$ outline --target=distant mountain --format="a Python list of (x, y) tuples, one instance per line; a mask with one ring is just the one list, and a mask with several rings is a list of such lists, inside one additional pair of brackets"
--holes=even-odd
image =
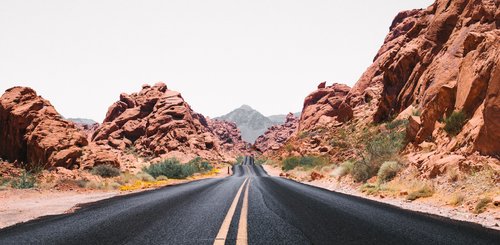
[[(287, 115), (283, 114), (281, 115), (272, 115), (267, 117), (276, 124), (282, 124), (286, 122)], [(297, 112), (293, 114), (295, 115), (293, 116), (300, 118), (301, 112)]]
[(73, 122), (76, 123), (83, 125), (93, 125), (97, 123), (97, 122), (91, 119), (79, 118), (69, 118), (65, 119)]
[(237, 125), (240, 130), (242, 135), (242, 139), (247, 142), (252, 143), (270, 127), (276, 124), (278, 124), (267, 117), (263, 115), (259, 112), (247, 105), (244, 105), (239, 108), (234, 110), (226, 115), (216, 118), (217, 119), (233, 122)]

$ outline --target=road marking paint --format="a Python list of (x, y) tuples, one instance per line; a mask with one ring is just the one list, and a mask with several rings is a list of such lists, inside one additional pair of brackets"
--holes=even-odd
[(247, 229), (248, 221), (248, 197), (249, 187), (251, 182), (251, 178), (247, 183), (245, 190), (243, 202), (239, 221), (238, 228), (237, 239), (236, 244), (239, 245), (247, 245), (248, 243), (248, 227)]
[(234, 215), (240, 196), (244, 186), (248, 179), (248, 177), (247, 177), (240, 187), (232, 203), (224, 220), (221, 226), (214, 242), (214, 245), (224, 245), (230, 226), (230, 224)]

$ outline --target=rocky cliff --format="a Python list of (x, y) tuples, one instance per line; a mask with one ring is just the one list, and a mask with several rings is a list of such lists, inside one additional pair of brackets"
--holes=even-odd
[(240, 131), (235, 123), (230, 122), (217, 119), (207, 119), (208, 125), (211, 132), (215, 135), (218, 140), (218, 144), (222, 154), (224, 154), (226, 159), (233, 158), (247, 154), (249, 154), (250, 150), (249, 143), (243, 141)]
[[(500, 2), (492, 0), (461, 0), (455, 1), (439, 0), (425, 9), (405, 11), (398, 14), (390, 27), (390, 31), (371, 65), (351, 89), (344, 85), (336, 84), (329, 86), (323, 83), (305, 99), (303, 112), (300, 120), (299, 133), (308, 132), (311, 137), (293, 139), (293, 149), (282, 150), (281, 158), (288, 155), (326, 154), (338, 161), (358, 157), (360, 152), (349, 152), (356, 147), (338, 148), (345, 145), (343, 141), (339, 143), (338, 138), (367, 135), (373, 129), (375, 133), (387, 131), (386, 122), (407, 120), (406, 137), (410, 143), (403, 153), (418, 170), (429, 177), (444, 173), (448, 169), (459, 167), (465, 171), (477, 165), (477, 153), (484, 155), (484, 163), (488, 162), (495, 170), (500, 167), (497, 159), (500, 154), (500, 96)], [(361, 151), (365, 147), (358, 145)], [(454, 125), (454, 132), (449, 132)]]
[(293, 113), (289, 113), (286, 118), (285, 123), (280, 125), (275, 125), (271, 127), (262, 135), (258, 137), (254, 145), (256, 149), (257, 149), (261, 152), (266, 152), (272, 150), (277, 150), (284, 145), (289, 138), (296, 133), (298, 128), (299, 120)]
[[(0, 99), (0, 157), (28, 168), (40, 166), (46, 168), (60, 167), (73, 168), (78, 168), (83, 165), (83, 166), (103, 164), (119, 165), (118, 160), (114, 156), (107, 153), (101, 148), (89, 143), (85, 134), (81, 131), (71, 122), (64, 120), (60, 115), (48, 101), (37, 95), (33, 89), (25, 87), (13, 87), (5, 92)], [(89, 151), (95, 156), (92, 160), (88, 159)]]
[(137, 93), (120, 95), (120, 100), (111, 105), (103, 122), (93, 134), (92, 141), (102, 145), (107, 145), (120, 150), (130, 149), (144, 156), (159, 157), (175, 157), (189, 160), (197, 156), (207, 159), (217, 159), (221, 157), (216, 136), (212, 133), (204, 116), (194, 112), (184, 100), (179, 92), (169, 90), (164, 83), (158, 83), (153, 86), (144, 85), (141, 91)]

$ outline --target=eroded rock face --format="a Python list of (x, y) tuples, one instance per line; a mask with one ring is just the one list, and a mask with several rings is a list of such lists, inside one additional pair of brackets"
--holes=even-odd
[(249, 143), (242, 140), (242, 136), (239, 129), (235, 123), (229, 122), (223, 120), (215, 119), (207, 119), (208, 125), (212, 133), (216, 136), (221, 153), (226, 155), (226, 159), (227, 158), (243, 155), (249, 152)]
[(275, 125), (270, 128), (262, 135), (257, 139), (254, 145), (256, 149), (257, 149), (261, 152), (266, 152), (270, 150), (276, 150), (281, 148), (291, 136), (295, 134), (297, 131), (299, 123), (299, 118), (295, 117), (293, 113), (288, 113), (285, 124), (279, 125)]
[(120, 95), (120, 100), (114, 103), (109, 109), (104, 121), (93, 134), (92, 140), (100, 145), (108, 145), (116, 149), (124, 150), (128, 148), (132, 148), (142, 155), (147, 156), (159, 157), (179, 153), (202, 157), (208, 159), (213, 159), (219, 156), (216, 138), (209, 129), (206, 119), (201, 115), (194, 112), (184, 100), (179, 92), (168, 90), (164, 83), (158, 83), (153, 86), (143, 85), (143, 89), (137, 93)]
[[(372, 79), (363, 79), (380, 82), (383, 87), (380, 100), (373, 118), (375, 122), (381, 122), (398, 114), (410, 106), (414, 106), (421, 111), (420, 122), (412, 139), (416, 144), (432, 139), (437, 121), (448, 116), (454, 111), (464, 111), (470, 120), (475, 114), (480, 123), (478, 132), (471, 133), (464, 137), (473, 142), (473, 148), (484, 154), (500, 154), (500, 141), (494, 139), (500, 138), (499, 117), (500, 100), (498, 96), (500, 79), (500, 29), (500, 2), (491, 0), (455, 1), (439, 0), (426, 9), (401, 12), (394, 21), (384, 44), (375, 58), (374, 64), (377, 68), (372, 73)], [(360, 84), (354, 87), (364, 87)], [(475, 112), (481, 110), (480, 114)]]
[[(0, 99), (0, 153), (1, 157), (12, 162), (21, 162), (31, 167), (40, 166), (47, 168), (59, 167), (72, 168), (78, 167), (85, 163), (81, 158), (84, 153), (84, 148), (89, 145), (85, 134), (75, 127), (73, 123), (62, 119), (50, 102), (37, 95), (33, 89), (25, 87), (13, 87), (5, 92)], [(115, 158), (111, 163), (116, 166), (118, 163)]]
[(351, 88), (346, 85), (336, 83), (327, 87), (325, 81), (318, 86), (318, 89), (306, 97), (301, 117), (300, 119), (299, 130), (304, 131), (316, 127), (318, 123), (327, 124), (333, 121), (342, 122), (349, 121), (353, 116), (353, 112), (351, 106), (344, 101)]

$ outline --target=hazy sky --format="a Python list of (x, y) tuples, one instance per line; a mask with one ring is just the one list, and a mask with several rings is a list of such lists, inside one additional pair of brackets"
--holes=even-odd
[(39, 0), (0, 0), (0, 92), (15, 85), (30, 86), (53, 104), (60, 113), (67, 117), (83, 117), (101, 121), (110, 105), (117, 100), (121, 92), (137, 92), (144, 83), (165, 82), (170, 89), (180, 91), (194, 110), (212, 117), (222, 115), (243, 104), (247, 104), (267, 115), (300, 111), (305, 97), (322, 81), (345, 83), (352, 86), (371, 62), (382, 42), (395, 15), (402, 10), (428, 7), (433, 0), (387, 0), (371, 1), (311, 0), (196, 0), (115, 0), (111, 1)]

